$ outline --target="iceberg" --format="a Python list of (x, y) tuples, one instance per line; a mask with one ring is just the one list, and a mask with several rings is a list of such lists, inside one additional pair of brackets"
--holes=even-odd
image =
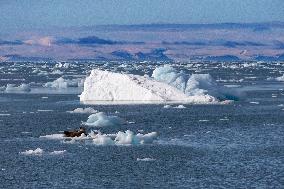
[(138, 75), (120, 73), (116, 73), (109, 71), (104, 71), (97, 69), (92, 70), (90, 76), (86, 78), (84, 85), (84, 89), (80, 97), (80, 101), (87, 104), (102, 104), (106, 103), (119, 104), (128, 104), (135, 103), (133, 104), (150, 103), (197, 103), (217, 103), (224, 100), (234, 100), (238, 98), (237, 96), (233, 94), (232, 90), (223, 86), (218, 85), (209, 74), (196, 74), (188, 75), (183, 72), (179, 72), (169, 66), (164, 66), (154, 69), (152, 77), (146, 75), (142, 76)]

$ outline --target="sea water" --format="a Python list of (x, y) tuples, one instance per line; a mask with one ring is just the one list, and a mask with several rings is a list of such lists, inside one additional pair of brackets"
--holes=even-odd
[[(174, 67), (189, 73), (208, 73), (220, 84), (237, 89), (245, 94), (240, 100), (232, 103), (207, 105), (183, 104), (184, 108), (177, 108), (180, 104), (164, 106), (168, 103), (161, 104), (125, 105), (89, 105), (80, 103), (78, 95), (82, 92), (82, 87), (78, 86), (61, 89), (44, 87), (45, 83), (51, 82), (63, 76), (66, 80), (83, 79), (88, 75), (91, 69), (98, 68), (142, 75), (146, 74), (151, 75), (156, 66), (164, 63), (151, 62), (142, 64), (138, 62), (100, 62), (70, 63), (68, 67), (56, 68), (56, 63), (0, 63), (0, 86), (4, 86), (0, 94), (0, 188), (156, 188), (282, 188), (284, 183), (284, 83), (273, 79), (284, 74), (284, 63), (247, 62), (229, 63), (207, 63), (203, 62), (169, 63)], [(158, 136), (151, 144), (111, 145), (96, 145), (91, 141), (79, 140), (71, 143), (69, 139), (48, 139), (41, 136), (62, 134), (64, 130), (77, 129), (81, 126), (85, 126), (89, 132), (94, 128), (105, 134), (114, 134), (120, 131), (130, 130), (135, 134), (139, 133), (144, 134), (157, 131)], [(88, 107), (125, 120), (124, 124), (93, 128), (84, 125), (90, 114), (86, 113), (69, 113), (75, 109)], [(5, 85), (10, 84), (17, 86), (24, 83), (28, 84), (31, 90), (5, 91)]]

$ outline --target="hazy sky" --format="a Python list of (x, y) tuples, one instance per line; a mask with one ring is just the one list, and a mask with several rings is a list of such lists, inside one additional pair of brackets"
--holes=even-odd
[(259, 22), (284, 21), (284, 0), (0, 0), (0, 31), (12, 29), (19, 30), (26, 28), (47, 28), (53, 26), (87, 26), (105, 24), (125, 24), (170, 23), (209, 23), (232, 22)]

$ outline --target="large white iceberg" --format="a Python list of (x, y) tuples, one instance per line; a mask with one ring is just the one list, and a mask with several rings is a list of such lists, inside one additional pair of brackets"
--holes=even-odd
[(85, 103), (97, 104), (104, 103), (118, 103), (116, 104), (125, 103), (161, 103), (165, 102), (176, 103), (180, 102), (187, 103), (216, 103), (225, 100), (233, 100), (235, 97), (228, 88), (218, 85), (209, 74), (198, 74), (188, 75), (182, 72), (178, 72), (173, 68), (169, 66), (164, 66), (155, 69), (153, 73), (153, 77), (128, 74), (116, 73), (108, 71), (104, 71), (96, 69), (91, 71), (91, 75), (85, 79), (84, 86), (84, 90), (80, 96), (80, 100)]

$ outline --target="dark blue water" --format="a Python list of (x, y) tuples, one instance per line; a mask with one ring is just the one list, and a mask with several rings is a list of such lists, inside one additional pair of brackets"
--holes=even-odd
[[(265, 64), (254, 67), (244, 68), (237, 64), (239, 68), (234, 68), (221, 64), (216, 64), (195, 66), (195, 70), (200, 69), (202, 73), (209, 73), (223, 84), (243, 86), (241, 90), (246, 91), (246, 96), (241, 100), (228, 105), (185, 105), (187, 109), (164, 109), (162, 105), (101, 105), (91, 106), (80, 104), (77, 94), (64, 94), (46, 93), (42, 94), (24, 93), (0, 93), (0, 188), (148, 188), (284, 188), (284, 114), (284, 90), (284, 84), (280, 82), (268, 82), (266, 78), (279, 76), (283, 70), (283, 65), (271, 64)], [(142, 129), (145, 133), (156, 131), (159, 138), (152, 144), (124, 146), (99, 146), (78, 142), (72, 144), (57, 140), (50, 140), (39, 137), (45, 135), (59, 133), (70, 128), (78, 128), (82, 122), (87, 120), (88, 114), (71, 114), (67, 112), (79, 107), (92, 107), (97, 110), (113, 114), (118, 111), (117, 115), (135, 124), (126, 124), (114, 127), (106, 127), (99, 129), (104, 133), (113, 133), (130, 129), (136, 133)], [(46, 82), (56, 79), (57, 75), (40, 76), (31, 73), (31, 68), (40, 65), (17, 63), (19, 64), (2, 64), (0, 77), (2, 86), (8, 83), (26, 83), (35, 82), (31, 87), (36, 87)], [(73, 67), (63, 70), (65, 75), (73, 76), (86, 74), (94, 65), (87, 66), (83, 64), (78, 67)], [(45, 152), (41, 155), (24, 155), (20, 153), (30, 149), (42, 148)], [(67, 150), (63, 153), (55, 156), (48, 153), (57, 150)], [(140, 72), (148, 65), (143, 65), (138, 69), (129, 69), (133, 72)], [(151, 158), (151, 161), (137, 161), (144, 158)], [(47, 65), (48, 72), (55, 65)], [(43, 112), (37, 110), (53, 110)], [(14, 78), (26, 80), (11, 80)], [(178, 67), (185, 68), (186, 64)], [(12, 67), (16, 69), (9, 72)], [(239, 79), (245, 79), (238, 83)]]

